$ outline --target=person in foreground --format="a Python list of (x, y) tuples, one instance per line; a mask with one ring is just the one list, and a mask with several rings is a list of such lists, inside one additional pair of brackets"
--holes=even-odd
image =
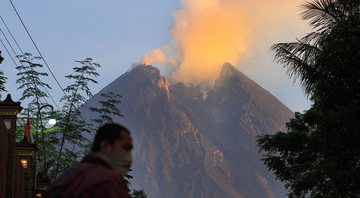
[(72, 198), (98, 198), (102, 197), (111, 198), (131, 198), (124, 178), (129, 170), (132, 162), (132, 153), (133, 145), (129, 130), (119, 124), (109, 123), (102, 126), (97, 130), (92, 147), (92, 153), (84, 157), (81, 162), (68, 170), (56, 181), (52, 185), (49, 189), (45, 197), (48, 198), (57, 198), (61, 197)]

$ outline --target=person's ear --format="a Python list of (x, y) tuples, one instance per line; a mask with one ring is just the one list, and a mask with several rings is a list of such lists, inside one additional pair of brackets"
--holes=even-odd
[(111, 150), (111, 145), (108, 141), (104, 140), (102, 142), (101, 140), (100, 147), (100, 151), (105, 154), (109, 153)]

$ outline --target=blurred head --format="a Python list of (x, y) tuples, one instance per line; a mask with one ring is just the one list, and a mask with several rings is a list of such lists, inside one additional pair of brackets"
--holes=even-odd
[(123, 126), (119, 124), (113, 123), (108, 123), (103, 125), (97, 130), (92, 148), (92, 152), (97, 155), (103, 159), (117, 172), (123, 176), (125, 176), (129, 170), (132, 163), (132, 153), (133, 145), (129, 130)]
[(107, 123), (103, 125), (102, 125), (97, 131), (95, 136), (92, 148), (91, 147), (92, 152), (108, 152), (109, 149), (116, 144), (118, 145), (121, 141), (124, 145), (126, 150), (132, 150), (133, 145), (132, 144), (132, 139), (131, 139), (129, 130), (123, 126), (119, 124), (113, 123)]

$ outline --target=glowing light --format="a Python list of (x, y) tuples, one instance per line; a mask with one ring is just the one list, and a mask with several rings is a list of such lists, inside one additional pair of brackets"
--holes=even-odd
[(51, 117), (48, 121), (49, 124), (51, 125), (55, 125), (57, 121), (56, 119), (52, 118)]
[(28, 161), (25, 159), (21, 159), (20, 162), (23, 168), (26, 169), (28, 166)]

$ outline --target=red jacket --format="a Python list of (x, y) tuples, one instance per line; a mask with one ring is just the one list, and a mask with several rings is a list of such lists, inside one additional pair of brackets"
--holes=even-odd
[(109, 198), (131, 198), (131, 196), (129, 195), (127, 186), (122, 176), (115, 172), (105, 161), (100, 158), (93, 155), (88, 155), (77, 165), (73, 167), (67, 171), (55, 182), (52, 185), (49, 189), (45, 197), (48, 198), (100, 198), (104, 197)]

